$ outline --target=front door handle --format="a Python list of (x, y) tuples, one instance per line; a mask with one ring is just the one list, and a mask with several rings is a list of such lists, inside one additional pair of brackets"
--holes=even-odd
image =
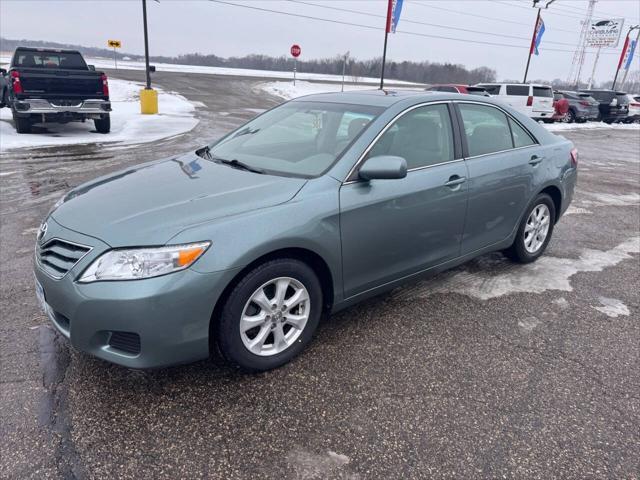
[(466, 177), (462, 176), (454, 175), (449, 178), (449, 179), (444, 185), (448, 187), (450, 187), (454, 188), (461, 184), (465, 183), (466, 181)]
[(538, 157), (537, 155), (533, 155), (530, 159), (528, 163), (533, 166), (535, 166), (537, 165), (544, 160), (544, 157)]

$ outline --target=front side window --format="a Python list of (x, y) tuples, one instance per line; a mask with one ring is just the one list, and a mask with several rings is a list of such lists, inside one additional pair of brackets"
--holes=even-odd
[(512, 149), (513, 145), (510, 128), (506, 114), (496, 108), (488, 106), (471, 104), (459, 104), (460, 111), (463, 119), (468, 148), (469, 152), (469, 156), (475, 156)]
[(211, 146), (210, 153), (214, 160), (235, 160), (266, 173), (291, 176), (314, 177), (326, 171), (366, 127), (373, 120), (383, 111), (382, 107), (321, 102), (293, 101), (282, 105), (254, 119)]
[(368, 154), (367, 158), (382, 155), (400, 156), (406, 160), (408, 169), (414, 169), (447, 162), (454, 160), (453, 135), (449, 112), (446, 103), (415, 108), (398, 119), (378, 140)]

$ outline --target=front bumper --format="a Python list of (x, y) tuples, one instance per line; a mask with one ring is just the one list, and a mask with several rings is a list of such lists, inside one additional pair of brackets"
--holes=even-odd
[(51, 238), (59, 238), (85, 245), (90, 245), (94, 248), (60, 279), (52, 278), (36, 261), (34, 270), (37, 284), (41, 285), (44, 309), (55, 328), (68, 339), (74, 348), (111, 362), (131, 368), (154, 368), (196, 361), (209, 356), (209, 327), (214, 306), (228, 283), (236, 274), (237, 270), (203, 274), (189, 269), (164, 276), (144, 280), (85, 283), (77, 283), (76, 278), (89, 264), (110, 247), (95, 239), (65, 229), (50, 219), (45, 241)]
[(104, 114), (111, 111), (111, 104), (108, 100), (93, 99), (73, 101), (67, 100), (60, 100), (57, 104), (55, 100), (30, 98), (22, 100), (18, 100), (14, 102), (14, 107), (17, 114), (55, 114), (59, 113), (96, 114)]

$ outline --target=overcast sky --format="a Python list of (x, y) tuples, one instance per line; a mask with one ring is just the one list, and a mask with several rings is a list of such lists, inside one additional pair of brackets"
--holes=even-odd
[[(302, 58), (328, 57), (348, 51), (357, 58), (369, 58), (381, 55), (387, 0), (224, 0), (244, 7), (207, 1), (149, 0), (147, 4), (151, 55), (173, 55), (192, 52), (209, 53), (226, 56), (260, 53), (272, 55), (288, 54), (290, 45), (295, 42), (302, 46)], [(389, 37), (388, 57), (398, 61), (409, 60), (462, 63), (468, 67), (486, 66), (496, 69), (500, 79), (521, 79), (536, 11), (528, 0), (405, 0), (398, 33)], [(143, 53), (141, 1), (137, 0), (102, 1), (60, 1), (0, 0), (0, 32), (3, 37), (53, 41), (91, 46), (106, 46), (107, 39), (120, 39), (126, 52)], [(556, 0), (542, 15), (546, 26), (539, 57), (532, 58), (529, 78), (567, 78), (580, 28), (580, 21), (588, 5), (588, 0)], [(597, 18), (626, 17), (625, 26), (640, 23), (640, 2), (636, 0), (599, 0), (595, 8)], [(603, 50), (596, 74), (597, 81), (612, 78), (622, 42), (618, 48)], [(374, 27), (379, 30), (261, 11), (255, 8), (273, 10)], [(594, 57), (591, 53), (585, 63), (583, 80), (590, 74)], [(358, 11), (366, 14), (341, 11), (336, 8)], [(640, 64), (636, 55), (635, 69)]]

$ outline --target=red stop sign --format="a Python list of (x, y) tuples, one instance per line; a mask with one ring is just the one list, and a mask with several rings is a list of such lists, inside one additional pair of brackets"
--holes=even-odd
[(297, 58), (301, 53), (301, 48), (299, 45), (295, 44), (293, 44), (290, 49), (290, 52), (292, 56)]

